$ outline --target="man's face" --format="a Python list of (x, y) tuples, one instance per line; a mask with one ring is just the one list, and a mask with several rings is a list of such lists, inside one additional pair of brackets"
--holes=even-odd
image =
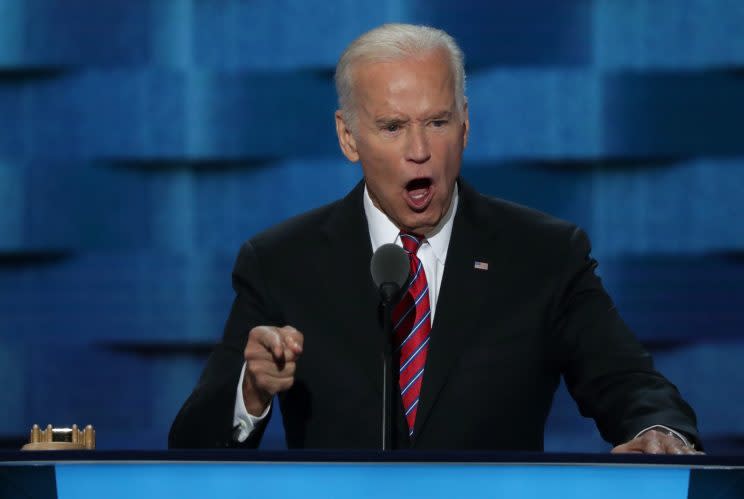
[(435, 227), (449, 208), (456, 180), (460, 170), (462, 153), (466, 144), (469, 124), (466, 110), (457, 110), (455, 99), (454, 78), (444, 51), (434, 51), (425, 55), (389, 61), (360, 63), (354, 69), (354, 99), (357, 118), (354, 135), (340, 112), (336, 112), (336, 124), (340, 145), (347, 158), (353, 162), (360, 161), (371, 200), (401, 229), (425, 235)]

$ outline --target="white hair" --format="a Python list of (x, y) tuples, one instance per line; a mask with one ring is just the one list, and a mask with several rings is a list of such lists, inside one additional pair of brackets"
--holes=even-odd
[(466, 105), (464, 58), (462, 51), (452, 37), (442, 30), (430, 27), (407, 24), (385, 24), (362, 35), (351, 43), (342, 54), (336, 67), (335, 82), (339, 107), (348, 126), (354, 131), (356, 124), (356, 111), (354, 99), (354, 65), (360, 61), (373, 62), (392, 60), (424, 55), (435, 50), (446, 50), (454, 78), (456, 111), (461, 114), (464, 110)]

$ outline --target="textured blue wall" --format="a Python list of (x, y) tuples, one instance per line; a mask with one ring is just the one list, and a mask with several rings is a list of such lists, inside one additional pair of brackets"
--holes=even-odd
[[(100, 448), (164, 448), (168, 425), (195, 382), (210, 345), (218, 339), (231, 302), (230, 269), (240, 242), (275, 222), (343, 195), (360, 177), (359, 167), (346, 164), (338, 150), (333, 127), (333, 66), (344, 46), (364, 31), (388, 20), (432, 24), (452, 32), (466, 51), (472, 134), (462, 173), (482, 191), (527, 204), (581, 224), (589, 231), (605, 282), (627, 321), (655, 354), (658, 367), (673, 380), (698, 411), (702, 433), (711, 452), (744, 452), (744, 311), (744, 46), (744, 4), (739, 0), (543, 0), (504, 2), (433, 0), (106, 0), (0, 0), (0, 446), (18, 447), (32, 423), (96, 424)], [(547, 432), (548, 450), (606, 451), (592, 423), (581, 418), (564, 390), (559, 392)], [(264, 446), (281, 447), (281, 432), (274, 423)]]

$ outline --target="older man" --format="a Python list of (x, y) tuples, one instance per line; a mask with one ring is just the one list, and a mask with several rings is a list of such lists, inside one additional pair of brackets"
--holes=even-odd
[(278, 394), (289, 448), (378, 448), (380, 443), (382, 329), (377, 292), (369, 273), (370, 256), (380, 245), (393, 242), (406, 248), (411, 266), (408, 288), (393, 311), (398, 418), (394, 423), (394, 447), (421, 449), (542, 450), (545, 421), (561, 374), (583, 415), (594, 418), (603, 437), (622, 451), (690, 454), (698, 440), (694, 413), (671, 384), (653, 369), (651, 359), (627, 329), (595, 274), (587, 237), (575, 226), (521, 206), (480, 195), (459, 178), (463, 151), (467, 144), (469, 125), (462, 54), (450, 35), (429, 27), (387, 24), (363, 35), (349, 46), (338, 63), (336, 79), (340, 108), (335, 117), (340, 148), (351, 162), (360, 162), (365, 180), (341, 200), (288, 221), (251, 239), (242, 247), (232, 275), (236, 296), (222, 342), (216, 347), (199, 382), (172, 425), (169, 445), (176, 447), (257, 446), (266, 425), (273, 395)]

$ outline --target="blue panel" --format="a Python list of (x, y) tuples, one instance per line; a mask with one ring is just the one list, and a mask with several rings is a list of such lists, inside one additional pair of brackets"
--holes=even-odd
[(0, 199), (4, 205), (0, 212), (0, 251), (5, 251), (23, 248), (26, 228), (26, 206), (27, 202), (25, 185), (26, 181), (26, 171), (22, 164), (18, 164), (0, 159)]
[(138, 120), (132, 128), (120, 127), (110, 127), (105, 122), (98, 125), (105, 129), (113, 128), (117, 134), (135, 134), (140, 138), (139, 147), (130, 149), (118, 148), (109, 150), (107, 156), (143, 157), (178, 157), (191, 155), (194, 148), (192, 134), (189, 133), (195, 119), (198, 119), (191, 110), (194, 106), (193, 91), (190, 83), (191, 73), (178, 71), (152, 70), (140, 76), (141, 101), (121, 102), (123, 106), (137, 105), (141, 102), (142, 110)]
[(192, 252), (196, 242), (196, 234), (194, 228), (195, 206), (193, 202), (195, 179), (190, 171), (177, 171), (167, 175), (153, 175), (148, 180), (148, 189), (151, 193), (149, 210), (152, 242), (154, 246), (167, 248), (177, 251), (187, 253)]
[(166, 449), (167, 445), (167, 437), (171, 422), (197, 382), (204, 364), (204, 359), (194, 356), (179, 357), (171, 356), (160, 358), (153, 356), (148, 356), (142, 359), (133, 359), (147, 364), (151, 373), (151, 384), (142, 388), (149, 388), (147, 396), (151, 403), (150, 421), (147, 426), (149, 433), (143, 434), (120, 431), (112, 438), (113, 442), (109, 448), (116, 449), (131, 448), (135, 449), (152, 448)]
[(467, 162), (463, 169), (462, 176), (480, 192), (529, 206), (580, 225), (591, 234), (594, 222), (593, 211), (592, 171), (555, 168), (527, 163), (490, 163)]
[(18, 64), (22, 62), (23, 48), (23, 33), (24, 3), (20, 0), (7, 0), (0, 2), (0, 17), (3, 21), (0, 25), (0, 67)]
[(144, 91), (142, 77), (138, 72), (116, 71), (76, 73), (32, 86), (32, 103), (31, 110), (33, 122), (32, 153), (40, 156), (85, 157), (96, 153), (107, 155), (124, 150), (142, 150), (143, 132), (140, 128), (144, 121)]
[(62, 327), (56, 327), (56, 338), (43, 340), (39, 338), (34, 339), (28, 353), (24, 372), (30, 388), (26, 395), (25, 423), (29, 428), (15, 428), (20, 432), (28, 431), (31, 424), (62, 426), (93, 424), (97, 431), (97, 440), (102, 448), (111, 448), (106, 444), (107, 434), (118, 431), (126, 431), (132, 434), (149, 425), (152, 401), (149, 392), (141, 388), (150, 383), (150, 373), (146, 363), (139, 363), (92, 347), (79, 344), (69, 339), (75, 332)]
[(744, 210), (744, 159), (725, 160), (699, 160), (670, 165), (649, 165), (645, 169), (638, 165), (628, 169), (618, 168), (600, 169), (595, 176), (594, 189), (596, 202), (595, 209), (595, 224), (591, 235), (597, 254), (684, 253), (719, 251), (744, 248), (744, 232), (736, 228), (741, 226), (741, 214)]
[(740, 123), (744, 110), (744, 79), (741, 75), (732, 73), (679, 73), (657, 74), (623, 73), (605, 77), (603, 87), (603, 150), (610, 155), (636, 157), (640, 156), (721, 155), (744, 155), (744, 143), (741, 139)]
[(342, 0), (331, 2), (323, 0), (283, 0), (272, 2), (257, 2), (234, 0), (219, 2), (195, 0), (193, 16), (198, 21), (194, 27), (194, 60), (197, 64), (210, 67), (235, 68), (285, 69), (310, 67), (333, 68), (344, 46), (363, 32), (385, 22), (400, 22), (406, 11), (404, 2), (397, 0)]
[(712, 66), (737, 65), (744, 63), (744, 39), (740, 28), (744, 23), (744, 9), (740, 0), (686, 0), (683, 4), (677, 0), (596, 0), (595, 5), (595, 56), (598, 64), (606, 68), (654, 69), (659, 68), (708, 68)]
[(27, 193), (28, 199), (24, 201), (23, 210), (19, 215), (25, 226), (18, 247), (36, 250), (44, 248), (71, 249), (91, 247), (106, 248), (118, 247), (147, 242), (142, 236), (148, 234), (140, 227), (144, 221), (141, 186), (138, 194), (135, 178), (120, 171), (103, 170), (90, 163), (77, 163), (54, 160), (37, 160), (18, 168), (18, 172), (23, 174), (22, 183), (17, 184), (14, 193)]
[(24, 87), (18, 79), (0, 75), (0, 157), (17, 157), (24, 153), (26, 149), (25, 142), (28, 122), (26, 113), (27, 105), (27, 95)]
[(553, 404), (546, 424), (544, 448), (546, 452), (586, 452), (607, 453), (612, 446), (602, 439), (592, 419), (581, 417), (576, 404), (562, 382), (555, 394)]
[(250, 236), (289, 217), (335, 200), (345, 195), (361, 178), (360, 167), (341, 160), (335, 161), (292, 160), (272, 164), (271, 168), (259, 168), (233, 174), (229, 171), (200, 175), (196, 184), (194, 201), (198, 207), (195, 217), (196, 239), (202, 247), (219, 248), (227, 252), (236, 251), (239, 244)]
[(543, 163), (529, 162), (487, 162), (465, 161), (463, 176), (483, 192), (531, 206), (576, 223), (589, 232), (596, 255), (604, 256), (666, 252), (688, 254), (744, 248), (744, 233), (736, 229), (744, 209), (744, 161), (739, 159), (656, 163), (640, 161), (623, 164), (622, 160), (605, 164), (560, 162)]
[(455, 38), (465, 53), (468, 69), (492, 65), (505, 66), (565, 66), (586, 65), (592, 61), (592, 2), (588, 0), (529, 0), (518, 2), (492, 2), (437, 0), (412, 0), (410, 10), (410, 18), (416, 23), (432, 25), (445, 30)]
[[(744, 370), (740, 367), (744, 356), (744, 341), (697, 345), (673, 350), (655, 356), (657, 368), (663, 373), (674, 380), (681, 392), (696, 409), (703, 442), (709, 437), (713, 443), (705, 448), (710, 453), (718, 452), (716, 436), (730, 439), (733, 435), (744, 435), (744, 406), (741, 402), (738, 387), (744, 386)], [(706, 336), (707, 331), (703, 325), (700, 330), (701, 336)], [(731, 450), (732, 441), (727, 448), (719, 444), (723, 450)], [(717, 312), (711, 311), (711, 317)], [(737, 313), (733, 309), (730, 314)]]
[[(30, 148), (32, 154), (60, 154), (80, 157), (87, 149), (95, 146), (83, 133), (91, 116), (87, 111), (90, 107), (84, 80), (69, 75), (63, 77), (39, 82), (31, 87), (31, 103), (29, 107), (29, 118), (31, 127)], [(104, 92), (106, 87), (87, 85), (93, 92), (92, 99)]]
[(19, 74), (19, 77), (0, 85), (0, 109), (8, 113), (7, 124), (0, 122), (3, 129), (8, 128), (8, 135), (0, 139), (0, 153), (27, 154), (38, 157), (83, 157), (134, 154), (151, 155), (155, 153), (177, 154), (186, 152), (184, 122), (186, 112), (185, 77), (183, 73), (163, 70), (154, 72), (143, 71), (106, 70), (75, 73)]
[(92, 254), (18, 270), (3, 270), (0, 282), (0, 330), (5, 334), (42, 340), (70, 336), (81, 343), (109, 340), (150, 341), (175, 341), (202, 340), (215, 341), (220, 336), (232, 297), (230, 274), (235, 254), (230, 254), (220, 258), (198, 259), (175, 253), (158, 255), (133, 252), (129, 253)]
[(601, 116), (599, 82), (593, 73), (580, 71), (526, 70), (474, 72), (469, 76), (468, 92), (471, 129), (466, 159), (593, 157), (599, 153), (601, 146)]
[(304, 73), (256, 74), (238, 77), (227, 74), (217, 74), (201, 80), (194, 96), (198, 103), (197, 114), (200, 125), (201, 136), (194, 137), (200, 155), (264, 157), (269, 156), (311, 156), (336, 154), (338, 150), (333, 118), (336, 107), (336, 99), (330, 75)]
[(149, 44), (148, 1), (110, 0), (103, 2), (95, 0), (68, 0), (61, 3), (54, 0), (9, 0), (13, 3), (24, 3), (23, 28), (24, 40), (22, 64), (33, 66), (46, 65), (109, 64), (129, 64), (146, 62)]
[(274, 408), (278, 408), (279, 410), (273, 410), (271, 418), (267, 425), (266, 429), (261, 442), (258, 448), (261, 450), (286, 450), (287, 447), (283, 425), (283, 418), (281, 412), (278, 397), (275, 396), (272, 403)]
[(710, 341), (730, 340), (741, 337), (744, 330), (744, 316), (741, 312), (741, 305), (744, 301), (744, 264), (735, 258), (689, 257), (662, 254), (655, 257), (651, 256), (621, 259), (600, 259), (600, 273), (620, 312), (642, 340), (671, 342)]
[(186, 68), (191, 66), (193, 62), (192, 32), (194, 27), (199, 26), (202, 21), (195, 23), (193, 1), (189, 0), (177, 1), (149, 1), (147, 5), (152, 24), (147, 28), (151, 43), (150, 47), (149, 63), (158, 66), (162, 65)]
[(10, 338), (6, 339), (4, 334), (0, 339), (0, 379), (3, 387), (0, 391), (0, 428), (0, 438), (10, 434), (25, 434), (30, 430), (31, 426), (25, 418), (24, 410), (27, 394), (33, 390), (44, 390), (44, 387), (36, 387), (32, 384), (26, 374), (29, 369), (27, 352), (29, 347), (18, 341), (10, 341)]
[[(149, 157), (156, 156), (179, 157), (251, 157), (317, 155), (337, 154), (333, 117), (336, 100), (330, 75), (307, 72), (300, 73), (239, 75), (164, 71), (120, 71), (109, 70), (74, 74), (30, 85), (31, 153), (43, 157)], [(5, 146), (13, 149), (17, 139)]]

